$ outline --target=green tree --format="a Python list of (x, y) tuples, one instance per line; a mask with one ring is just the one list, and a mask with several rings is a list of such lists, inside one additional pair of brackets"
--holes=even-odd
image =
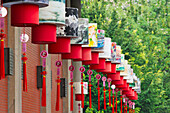
[[(92, 22), (98, 23), (98, 28), (106, 30), (106, 37), (111, 37), (113, 41), (118, 43), (122, 48), (122, 53), (126, 55), (126, 58), (131, 65), (135, 72), (137, 76), (141, 79), (142, 85), (142, 90), (141, 94), (138, 94), (138, 100), (134, 102), (136, 102), (136, 112), (147, 113), (170, 113), (170, 72), (170, 53), (170, 38), (169, 29), (170, 25), (169, 12), (169, 5), (168, 0), (115, 0), (82, 0), (82, 18), (89, 18), (91, 23)], [(93, 79), (93, 110), (88, 109), (88, 94), (86, 97), (86, 102), (84, 111), (89, 112), (97, 112), (97, 89), (95, 76)], [(106, 113), (107, 113), (112, 109), (109, 107), (107, 107)], [(84, 79), (88, 82), (88, 76)], [(101, 111), (104, 111), (102, 105), (101, 106)], [(94, 75), (95, 75), (97, 74), (94, 70)], [(101, 102), (103, 102), (103, 98), (101, 98)], [(103, 97), (102, 92), (101, 93), (101, 97)]]

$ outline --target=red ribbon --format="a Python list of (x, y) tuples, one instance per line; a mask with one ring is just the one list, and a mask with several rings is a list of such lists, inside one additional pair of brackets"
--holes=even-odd
[(114, 113), (114, 95), (112, 96), (113, 100), (113, 104), (112, 109), (112, 113)]
[(91, 110), (92, 106), (92, 100), (91, 96), (92, 92), (91, 93), (91, 88), (92, 86), (90, 81), (89, 84), (89, 107)]
[(57, 93), (56, 106), (56, 111), (59, 111), (59, 108), (60, 104), (59, 106), (60, 102), (60, 83), (61, 81), (59, 77), (57, 77)]
[(100, 110), (100, 89), (99, 85), (97, 89), (98, 91), (98, 110)]
[(135, 109), (133, 109), (133, 113), (135, 113)]
[(42, 92), (42, 106), (46, 107), (46, 71), (43, 71), (42, 73), (43, 77), (43, 81)]
[(120, 100), (121, 104), (120, 109), (121, 113), (122, 113), (122, 96), (120, 96)]
[(27, 58), (25, 53), (24, 53), (22, 58), (23, 64), (23, 91), (27, 92), (27, 79), (26, 66), (26, 62)]
[(109, 93), (109, 105), (111, 108), (111, 91), (110, 86), (108, 91)]
[(127, 104), (125, 109), (126, 111), (126, 113), (127, 113)]
[(117, 113), (117, 91), (116, 93), (116, 113)]
[(124, 107), (124, 113), (125, 113), (125, 104), (123, 105)]
[(70, 100), (71, 98), (70, 103), (70, 111), (73, 111), (73, 84), (72, 79), (70, 84), (71, 86), (71, 92), (70, 95), (71, 97)]
[(0, 36), (1, 40), (1, 44), (0, 53), (0, 80), (4, 78), (5, 78), (5, 70), (4, 57), (4, 39), (6, 36), (7, 35), (3, 33), (4, 31), (5, 30), (1, 30)]
[(131, 113), (131, 108), (129, 106), (129, 113)]
[(82, 79), (81, 86), (81, 93), (82, 99), (81, 98), (82, 101), (82, 105), (81, 103), (82, 106), (80, 107), (84, 108), (84, 92), (83, 85), (83, 81)]
[(104, 110), (106, 110), (106, 91), (105, 86), (103, 90), (104, 92)]

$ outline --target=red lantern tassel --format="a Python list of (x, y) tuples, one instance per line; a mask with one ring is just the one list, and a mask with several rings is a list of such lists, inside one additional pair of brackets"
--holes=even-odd
[(91, 82), (89, 82), (89, 106), (90, 110), (92, 107), (92, 103), (91, 92), (92, 94), (91, 89), (91, 85), (92, 87)]
[(71, 95), (71, 99), (70, 102), (71, 100), (70, 107), (70, 111), (73, 111), (73, 82), (70, 83), (71, 87), (71, 92), (70, 97)]
[(117, 91), (116, 93), (116, 113), (117, 113)]
[(124, 113), (125, 113), (125, 104), (123, 105), (124, 111)]
[(57, 94), (56, 107), (56, 111), (59, 111), (59, 107), (60, 105), (59, 106), (60, 102), (59, 104), (60, 100), (60, 83), (61, 81), (59, 77), (57, 77)]
[(84, 94), (83, 83), (83, 79), (81, 82), (81, 90), (82, 102), (82, 108), (84, 108)]
[(130, 107), (129, 109), (129, 113), (132, 113), (132, 109)]
[(100, 110), (100, 89), (99, 85), (97, 89), (98, 91), (98, 110)]
[(27, 81), (26, 68), (26, 62), (24, 62), (23, 65), (23, 89), (26, 93), (27, 91)]
[[(4, 40), (1, 35), (1, 50), (0, 50), (0, 81), (1, 79), (5, 78), (5, 67), (4, 67)], [(0, 34), (3, 35), (3, 34)], [(2, 33), (2, 32), (1, 32)]]
[(120, 100), (121, 104), (120, 109), (121, 113), (122, 113), (122, 96), (120, 96)]
[(111, 91), (110, 86), (108, 91), (109, 93), (109, 105), (111, 108)]
[(43, 81), (42, 92), (42, 106), (45, 107), (46, 107), (46, 71), (43, 71), (42, 73), (43, 77)]
[(127, 104), (126, 106), (126, 113), (127, 113)]
[(104, 92), (104, 110), (106, 110), (106, 91), (105, 86), (103, 90)]
[(27, 92), (27, 79), (26, 66), (26, 62), (27, 58), (25, 53), (24, 53), (22, 58), (23, 64), (23, 91)]
[(113, 100), (112, 104), (113, 103), (112, 109), (112, 113), (114, 113), (114, 96), (112, 96)]

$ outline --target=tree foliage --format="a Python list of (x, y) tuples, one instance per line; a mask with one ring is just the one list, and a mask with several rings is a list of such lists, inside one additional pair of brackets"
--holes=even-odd
[[(170, 111), (170, 72), (169, 74), (170, 68), (169, 69), (170, 63), (170, 37), (169, 30), (170, 24), (169, 11), (168, 13), (169, 7), (168, 0), (81, 0), (82, 4), (82, 18), (89, 18), (91, 23), (97, 23), (99, 29), (104, 29), (106, 33), (106, 37), (111, 37), (113, 41), (118, 43), (122, 48), (122, 53), (126, 55), (125, 57), (132, 66), (136, 74), (141, 80), (141, 86), (142, 91), (141, 94), (138, 94), (139, 99), (136, 101), (136, 111), (142, 113), (169, 113)], [(92, 92), (93, 98), (93, 109), (90, 110), (88, 107), (88, 94), (86, 97), (85, 109), (83, 110), (88, 113), (93, 112), (97, 112), (97, 93), (96, 86), (97, 82), (94, 75), (93, 82)], [(102, 91), (101, 94), (101, 107), (103, 112), (103, 104)], [(107, 107), (106, 113), (108, 113), (112, 109), (109, 107)], [(88, 77), (86, 75), (85, 80), (88, 81)], [(97, 74), (95, 71), (93, 75)]]

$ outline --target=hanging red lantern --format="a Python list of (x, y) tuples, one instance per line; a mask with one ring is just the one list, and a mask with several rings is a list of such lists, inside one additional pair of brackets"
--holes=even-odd
[(62, 59), (81, 59), (82, 57), (82, 49), (81, 45), (77, 44), (72, 44), (71, 47), (71, 53), (67, 53), (62, 55)]
[(3, 0), (3, 6), (7, 7), (11, 7), (11, 25), (14, 26), (20, 27), (27, 26), (29, 27), (34, 26), (39, 24), (39, 7), (43, 7), (48, 6), (48, 1), (40, 0), (35, 1), (29, 0), (9, 0), (11, 1), (7, 0)]
[(90, 69), (94, 70), (99, 69), (103, 69), (103, 71), (106, 67), (105, 66), (105, 58), (99, 58), (99, 64), (95, 65), (91, 65), (90, 68)]
[(119, 85), (123, 85), (124, 84), (123, 81), (123, 77), (120, 77), (120, 80), (118, 80), (112, 81), (112, 84)]
[(54, 24), (41, 24), (38, 26), (32, 27), (32, 43), (37, 44), (44, 44), (55, 43), (57, 41), (56, 38), (56, 25)]
[(110, 73), (116, 73), (116, 64), (115, 63), (111, 63), (111, 72), (107, 72)]
[(126, 89), (128, 87), (127, 83), (125, 79), (123, 79), (123, 85), (118, 85), (115, 87), (122, 89)]
[(91, 57), (92, 57), (91, 61), (82, 61), (82, 64), (85, 65), (99, 64), (99, 53), (97, 52), (91, 52)]
[(91, 49), (90, 47), (82, 47), (82, 58), (80, 59), (76, 59), (73, 61), (88, 61), (92, 60)]
[(71, 47), (70, 43), (71, 45), (70, 41), (71, 39), (72, 38), (68, 37), (57, 36), (57, 42), (56, 43), (48, 44), (48, 50), (49, 54), (60, 54), (67, 53), (71, 53)]
[(127, 87), (120, 88), (124, 91), (128, 91), (129, 89), (129, 84), (127, 82), (126, 86), (127, 84)]
[[(72, 38), (71, 41), (71, 53), (66, 53), (62, 55), (62, 59), (82, 59), (82, 44), (80, 44), (76, 42), (73, 43), (72, 40), (76, 40), (78, 37), (78, 32), (79, 26), (78, 21), (79, 23), (78, 16), (78, 10), (77, 8), (67, 7), (66, 8), (66, 24), (64, 32), (64, 35), (68, 37)], [(74, 22), (73, 20), (74, 18)]]
[(137, 95), (136, 91), (134, 91), (134, 96), (127, 95), (127, 97), (131, 100), (138, 100), (138, 93)]
[(95, 70), (98, 72), (103, 72), (105, 74), (109, 72), (111, 72), (111, 61), (105, 61), (105, 69), (103, 70)]
[(115, 74), (113, 73), (107, 73), (107, 77), (108, 75), (111, 79), (117, 81), (115, 80), (120, 80), (120, 72), (118, 70)]
[(130, 86), (128, 91), (124, 91), (123, 89), (122, 93), (125, 95), (130, 95), (134, 92), (132, 92), (132, 88)]

